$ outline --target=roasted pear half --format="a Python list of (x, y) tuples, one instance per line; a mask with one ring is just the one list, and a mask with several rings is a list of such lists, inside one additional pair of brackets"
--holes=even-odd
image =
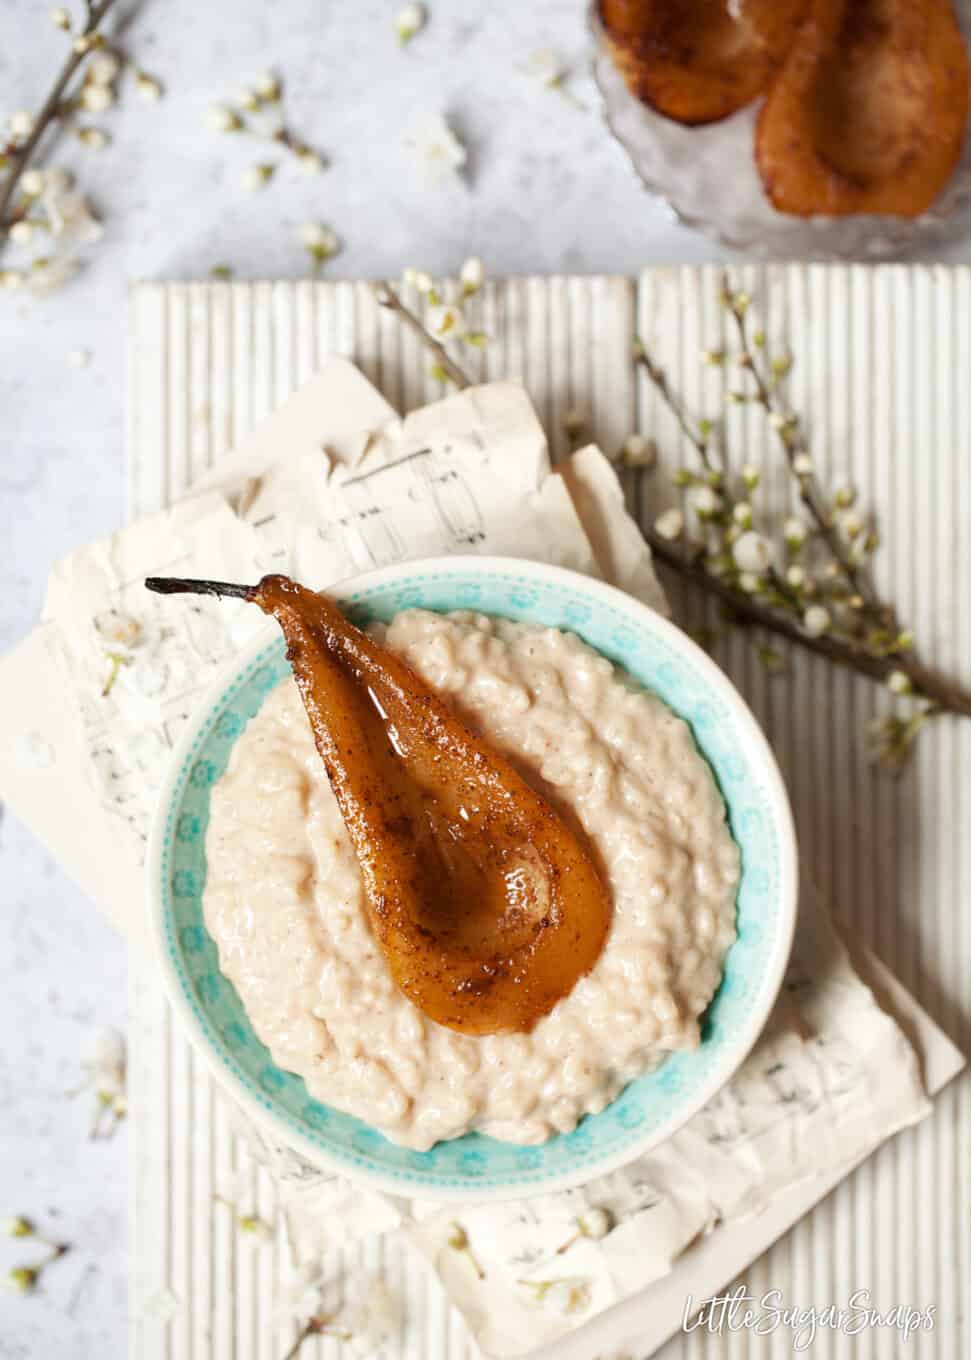
[(279, 622), (315, 741), (359, 861), (372, 929), (398, 987), (423, 1012), (439, 1024), (470, 1035), (529, 1030), (593, 967), (605, 943), (611, 917), (610, 898), (584, 839), (487, 741), (473, 732), (399, 657), (350, 624), (333, 601), (281, 576), (268, 576), (254, 587), (150, 577), (146, 586), (161, 593), (189, 592), (237, 596), (253, 602)]
[(756, 160), (767, 194), (778, 211), (799, 216), (869, 214), (915, 217), (927, 210), (952, 175), (961, 154), (968, 111), (968, 57), (950, 0), (812, 0), (810, 12), (760, 113), (756, 139)]
[(600, 0), (600, 16), (614, 60), (633, 95), (669, 118), (685, 124), (703, 124), (721, 120), (753, 101), (763, 92), (782, 63), (807, 8), (807, 0)]

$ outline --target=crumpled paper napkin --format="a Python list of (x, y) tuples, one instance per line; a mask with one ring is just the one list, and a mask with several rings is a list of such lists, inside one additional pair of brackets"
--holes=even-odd
[[(254, 579), (268, 571), (286, 571), (318, 587), (386, 562), (457, 551), (516, 555), (551, 561), (602, 577), (667, 613), (644, 539), (627, 513), (617, 475), (596, 447), (582, 449), (554, 472), (541, 427), (524, 392), (513, 384), (492, 384), (459, 394), (376, 429), (328, 439), (334, 408), (317, 406), (306, 389), (273, 418), (230, 479), (207, 478), (207, 489), (64, 560), (52, 574), (43, 624), (44, 656), (56, 667), (73, 706), (92, 814), (130, 865), (140, 864), (157, 788), (178, 730), (217, 670), (264, 622), (244, 605), (200, 599), (189, 609), (168, 610), (141, 585), (148, 572)], [(466, 1209), (387, 1197), (316, 1170), (245, 1122), (245, 1134), (279, 1181), (297, 1263), (354, 1237), (401, 1231), (429, 1260), (487, 1356), (519, 1356), (558, 1338), (666, 1274), (688, 1245), (720, 1224), (761, 1209), (779, 1189), (809, 1175), (852, 1163), (901, 1126), (922, 1118), (929, 1108), (913, 1049), (855, 972), (823, 913), (805, 903), (793, 957), (779, 1002), (761, 1039), (732, 1082), (679, 1133), (647, 1157), (576, 1190)], [(16, 758), (29, 768), (47, 759), (40, 733), (21, 732)], [(314, 436), (286, 442), (298, 452), (269, 457), (274, 425)]]

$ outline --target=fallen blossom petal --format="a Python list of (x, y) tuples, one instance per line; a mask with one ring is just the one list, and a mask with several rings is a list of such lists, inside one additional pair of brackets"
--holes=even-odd
[(214, 131), (227, 133), (239, 130), (242, 126), (242, 122), (238, 115), (230, 108), (220, 105), (214, 105), (207, 111), (207, 122)]
[(139, 72), (136, 77), (136, 90), (141, 97), (148, 102), (156, 102), (161, 99), (163, 92), (163, 87), (157, 79), (143, 72)]
[(266, 187), (275, 172), (275, 165), (263, 163), (249, 167), (244, 173), (241, 180), (242, 187), (249, 192), (257, 192)]
[(408, 143), (417, 157), (427, 177), (434, 183), (440, 183), (450, 175), (457, 174), (465, 166), (467, 159), (466, 149), (442, 115), (436, 114), (426, 118), (418, 127)]
[(405, 6), (397, 15), (394, 26), (399, 42), (404, 45), (411, 41), (424, 27), (427, 21), (427, 10), (424, 4), (418, 3), (412, 3)]

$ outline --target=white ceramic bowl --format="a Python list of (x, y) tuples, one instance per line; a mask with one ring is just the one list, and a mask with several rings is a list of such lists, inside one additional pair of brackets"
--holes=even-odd
[(738, 898), (738, 938), (727, 955), (722, 984), (706, 1015), (702, 1045), (694, 1052), (678, 1053), (633, 1083), (604, 1111), (539, 1147), (520, 1147), (472, 1133), (421, 1153), (399, 1147), (362, 1122), (310, 1098), (301, 1079), (277, 1067), (254, 1033), (233, 986), (220, 974), (216, 948), (205, 928), (200, 901), (205, 880), (205, 836), (211, 787), (227, 764), (235, 739), (275, 685), (290, 673), (276, 628), (253, 643), (209, 694), (180, 737), (159, 801), (147, 859), (148, 899), (167, 994), (193, 1042), (231, 1095), (271, 1138), (296, 1150), (312, 1163), (391, 1192), (465, 1201), (510, 1198), (577, 1185), (642, 1156), (684, 1124), (731, 1076), (756, 1040), (776, 997), (791, 948), (797, 893), (796, 843), (788, 799), (769, 746), (740, 695), (707, 655), (668, 620), (614, 588), (560, 568), (512, 559), (460, 557), (399, 564), (341, 583), (332, 592), (354, 620), (388, 619), (405, 608), (468, 609), (569, 629), (623, 668), (686, 719), (723, 792), (733, 834), (742, 852), (742, 868)]

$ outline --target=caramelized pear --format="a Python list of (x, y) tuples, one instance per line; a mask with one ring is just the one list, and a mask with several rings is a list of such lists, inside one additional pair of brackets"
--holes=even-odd
[(360, 865), (371, 926), (397, 986), (420, 1010), (441, 1025), (472, 1035), (529, 1030), (593, 967), (606, 940), (611, 912), (608, 894), (581, 835), (482, 738), (473, 732), (401, 659), (352, 625), (331, 600), (281, 576), (268, 576), (255, 587), (151, 577), (145, 585), (164, 594), (185, 591), (242, 597), (255, 603), (279, 622), (310, 725)]
[(778, 211), (799, 216), (821, 215), (880, 214), (915, 217), (927, 210), (952, 175), (961, 153), (968, 110), (968, 59), (951, 0), (812, 0), (810, 12), (760, 113), (756, 141), (756, 160), (767, 194)]
[(806, 9), (807, 0), (600, 0), (600, 14), (613, 57), (632, 93), (666, 117), (685, 124), (705, 124), (723, 119), (751, 102), (765, 90), (784, 58)]

